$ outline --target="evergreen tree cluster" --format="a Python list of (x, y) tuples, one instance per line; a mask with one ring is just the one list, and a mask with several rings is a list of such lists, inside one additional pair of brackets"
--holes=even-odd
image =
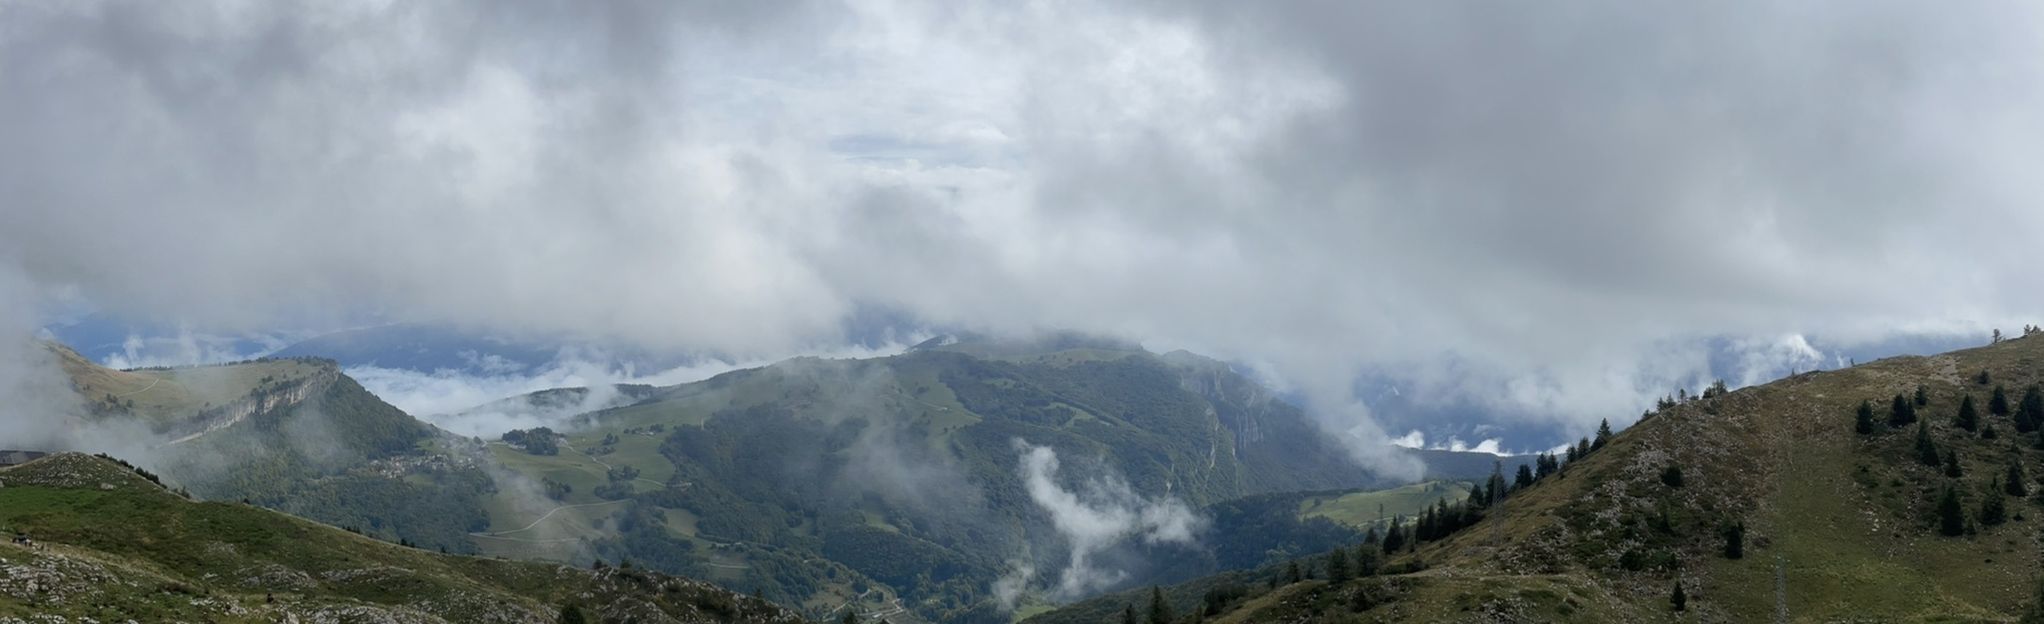
[[(1918, 419), (1915, 408), (1929, 405), (1929, 391), (1920, 384), (1911, 398), (1898, 394), (1891, 399), (1887, 421), (1879, 421), (1872, 401), (1862, 401), (1855, 410), (1854, 429), (1858, 434), (1877, 434), (1889, 428), (1914, 423), (1916, 427), (1911, 453), (1918, 464), (1938, 470), (1949, 481), (1939, 490), (1932, 506), (1931, 522), (1943, 536), (1962, 536), (2021, 517), (2011, 515), (2008, 498), (2025, 499), (2033, 492), (2020, 456), (2010, 461), (2006, 469), (1969, 488), (1962, 481), (1968, 473), (1957, 444), (1941, 445), (1933, 434), (1928, 421)], [(2019, 435), (2044, 430), (2044, 387), (2034, 383), (2025, 390), (2020, 400), (2012, 402), (2006, 386), (1993, 384), (1992, 375), (1984, 369), (1972, 378), (1980, 386), (1991, 387), (1984, 417), (1972, 394), (1962, 395), (1951, 422), (1954, 429), (1978, 434), (1981, 439), (1996, 439), (2000, 436), (1988, 417), (2010, 417)], [(2044, 435), (2035, 444), (2044, 449)], [(1981, 493), (1977, 498), (1968, 495), (1972, 490)], [(1978, 503), (1970, 506), (1966, 500), (1973, 499)], [(1728, 540), (1728, 557), (1732, 548)]]
[(1897, 428), (1918, 422), (1913, 403), (1900, 394), (1896, 394), (1891, 401), (1889, 425)]
[(500, 439), (508, 444), (521, 448), (531, 455), (557, 455), (559, 451), (557, 440), (557, 434), (549, 428), (541, 426), (526, 430), (511, 430), (501, 435)]
[(2032, 384), (2026, 390), (2015, 413), (2014, 422), (2017, 431), (2024, 433), (2034, 432), (2044, 428), (2044, 388), (2037, 384)]

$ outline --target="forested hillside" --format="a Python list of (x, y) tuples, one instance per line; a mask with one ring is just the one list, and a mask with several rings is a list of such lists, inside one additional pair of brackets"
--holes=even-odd
[[(1932, 357), (1898, 357), (1835, 371), (1805, 373), (1752, 388), (1673, 398), (1624, 432), (1594, 440), (1585, 451), (1512, 477), (1502, 475), (1465, 505), (1445, 505), (1349, 547), (1241, 573), (1204, 579), (1156, 592), (1157, 604), (1181, 619), (1226, 622), (1319, 621), (2004, 621), (2039, 619), (2044, 503), (2044, 338), (2031, 335)], [(1087, 601), (1031, 621), (1087, 622), (1151, 604), (1150, 593), (1136, 591)]]
[[(1220, 362), (1182, 352), (1159, 356), (1130, 345), (1068, 337), (1050, 342), (934, 341), (902, 355), (868, 360), (799, 359), (655, 391), (636, 404), (584, 415), (535, 449), (522, 431), (491, 448), (502, 464), (547, 485), (565, 509), (537, 527), (493, 520), (493, 531), (521, 531), (479, 539), (488, 552), (560, 557), (559, 540), (586, 538), (596, 556), (721, 580), (734, 587), (757, 587), (770, 598), (824, 612), (877, 588), (886, 599), (867, 610), (903, 609), (935, 621), (1001, 621), (1010, 617), (994, 587), (1023, 567), (1036, 572), (1020, 603), (1040, 606), (1074, 558), (1073, 543), (1029, 489), (1021, 461), (1027, 449), (1046, 448), (1061, 465), (1053, 481), (1068, 492), (1113, 483), (1141, 497), (1118, 499), (1128, 504), (1175, 502), (1200, 519), (1200, 534), (1182, 542), (1150, 543), (1136, 539), (1086, 547), (1085, 559), (1110, 578), (1105, 587), (1177, 580), (1247, 566), (1360, 537), (1360, 529), (1303, 518), (1297, 496), (1245, 500), (1267, 494), (1356, 489), (1386, 483), (1361, 469), (1301, 411)], [(610, 529), (578, 532), (574, 524)]]

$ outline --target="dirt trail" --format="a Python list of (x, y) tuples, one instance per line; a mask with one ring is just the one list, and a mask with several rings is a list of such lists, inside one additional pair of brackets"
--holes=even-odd
[(495, 532), (469, 533), (473, 536), (484, 537), (498, 537), (530, 530), (556, 513), (564, 509), (620, 504), (629, 501), (623, 500), (570, 505), (563, 505), (553, 508), (531, 523), (519, 529)]

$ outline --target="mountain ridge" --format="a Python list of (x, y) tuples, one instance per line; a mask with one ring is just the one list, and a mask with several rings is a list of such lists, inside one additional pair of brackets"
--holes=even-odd
[(720, 622), (804, 622), (792, 612), (698, 582), (630, 569), (581, 570), (554, 565), (451, 556), (395, 545), (244, 504), (185, 500), (153, 482), (153, 477), (108, 458), (62, 452), (0, 471), (0, 532), (22, 537), (0, 549), (0, 617), (162, 621), (194, 619), (219, 622), (298, 621), (355, 621), (552, 623), (571, 609), (601, 620)]
[[(1211, 621), (1677, 621), (1691, 617), (1722, 621), (1760, 621), (1782, 614), (1802, 620), (2006, 621), (2035, 603), (2044, 539), (2039, 533), (2044, 435), (2020, 425), (2019, 415), (1983, 414), (1975, 431), (1964, 428), (1963, 404), (1999, 391), (2013, 398), (2044, 381), (2044, 339), (2029, 336), (1938, 355), (1889, 358), (1840, 370), (1803, 373), (1765, 384), (1665, 405), (1590, 453), (1506, 497), (1469, 526), (1387, 557), (1385, 574), (1334, 584), (1321, 579), (1289, 582), (1283, 565), (1175, 586), (1167, 594), (1181, 612), (1198, 609)], [(1131, 593), (1094, 599), (1032, 620), (1047, 623), (1087, 621), (1148, 597)], [(1879, 422), (1864, 433), (1855, 430), (1855, 411), (1863, 401), (1876, 407)], [(1920, 460), (1918, 429), (1946, 457), (1933, 467)], [(1940, 515), (1959, 518), (1956, 536), (1940, 534)], [(2019, 476), (2029, 494), (2013, 496), (2004, 473)], [(1671, 610), (1671, 587), (1683, 587), (1685, 611)], [(1327, 559), (1294, 560), (1310, 571)]]

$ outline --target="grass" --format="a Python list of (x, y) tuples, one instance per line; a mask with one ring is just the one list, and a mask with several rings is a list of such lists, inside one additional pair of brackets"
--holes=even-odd
[(1320, 517), (1360, 528), (1385, 525), (1396, 516), (1415, 517), (1440, 500), (1458, 502), (1468, 497), (1471, 486), (1464, 482), (1429, 481), (1390, 489), (1354, 492), (1336, 495), (1312, 496), (1302, 499), (1298, 505), (1301, 519)]
[[(1772, 621), (1783, 607), (1789, 621), (2009, 622), (2034, 594), (2034, 579), (2044, 573), (2044, 494), (2008, 501), (2011, 522), (1958, 537), (1940, 536), (1931, 522), (1934, 497), (1947, 486), (1960, 490), (1971, 518), (1990, 482), (2012, 460), (2022, 461), (2034, 487), (2044, 482), (2044, 453), (2034, 448), (2039, 434), (2016, 435), (2008, 417), (1981, 415), (2002, 437), (1991, 440), (1953, 426), (1952, 415), (1967, 394), (1983, 407), (1992, 387), (1973, 380), (1984, 369), (2016, 399), (2025, 387), (2044, 380), (2044, 337), (2030, 337), (1936, 356), (1891, 358), (1841, 370), (1809, 373), (1665, 409), (1619, 433), (1607, 446), (1511, 497), (1477, 525), (1393, 559), (1394, 564), (1426, 562), (1427, 570), (1348, 584), (1382, 588), (1388, 603), (1357, 613), (1348, 606), (1356, 591), (1310, 581), (1256, 595), (1211, 622), (1312, 621)], [(1871, 400), (1884, 419), (1891, 396), (1912, 394), (1922, 384), (1929, 404), (1916, 409), (1941, 449), (1957, 450), (1966, 476), (1956, 479), (1916, 462), (1911, 450), (1914, 427), (1869, 436), (1853, 432), (1853, 410), (1863, 400)], [(1301, 512), (1353, 520), (1375, 518), (1374, 506), (1343, 496), (1306, 504)], [(1725, 559), (1719, 526), (1735, 520), (1747, 526), (1744, 558)], [(1689, 597), (1689, 612), (1673, 613), (1667, 598), (1678, 578)], [(1622, 569), (1619, 554), (1630, 551), (1648, 555), (1645, 569)], [(1683, 467), (1684, 485), (1668, 486), (1658, 477), (1670, 465)], [(1054, 611), (1044, 621), (1067, 621)]]
[(396, 545), (243, 504), (187, 501), (106, 460), (66, 453), (0, 471), (0, 531), (29, 533), (39, 546), (0, 545), (0, 563), (13, 573), (38, 578), (33, 592), (0, 577), (0, 618), (38, 616), (150, 621), (265, 622), (301, 618), (333, 607), (411, 615), (395, 619), (416, 620), (419, 610), (453, 621), (492, 619), (550, 620), (563, 602), (589, 600), (591, 605), (610, 605), (628, 597), (634, 608), (652, 607), (669, 615), (723, 612), (740, 621), (793, 621), (793, 614), (701, 584), (642, 573), (591, 572), (550, 565), (437, 554)]
[(121, 371), (100, 366), (67, 348), (52, 346), (61, 366), (76, 385), (80, 395), (89, 401), (103, 401), (110, 395), (135, 415), (156, 426), (168, 426), (208, 408), (223, 405), (245, 397), (267, 378), (274, 382), (294, 380), (314, 375), (324, 369), (323, 365), (297, 360), (275, 360), (226, 365), (147, 370)]

